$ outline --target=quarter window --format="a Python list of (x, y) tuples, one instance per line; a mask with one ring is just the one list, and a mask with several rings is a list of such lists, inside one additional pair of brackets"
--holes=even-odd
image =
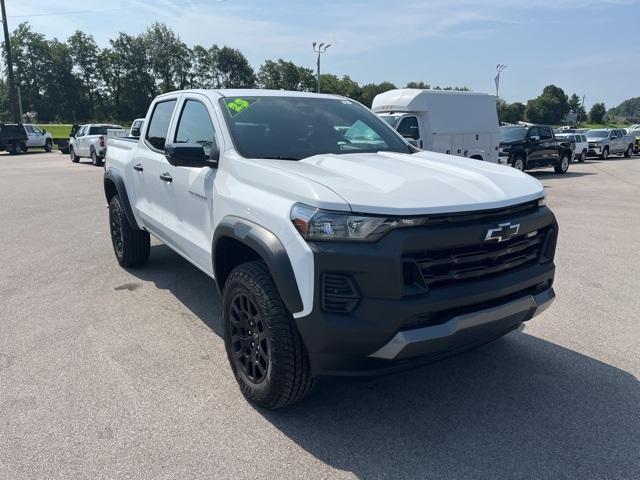
[(149, 124), (146, 135), (147, 142), (154, 148), (158, 150), (164, 150), (166, 142), (170, 121), (176, 104), (176, 99), (157, 103), (154, 108)]
[(216, 144), (214, 128), (208, 111), (204, 104), (198, 101), (187, 99), (181, 113), (174, 141), (177, 143), (196, 143), (202, 145), (207, 156), (210, 157), (212, 149)]

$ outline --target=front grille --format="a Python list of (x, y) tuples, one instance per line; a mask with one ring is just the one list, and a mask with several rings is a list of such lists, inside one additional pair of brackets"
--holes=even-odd
[(546, 239), (549, 233), (548, 228), (516, 237), (508, 241), (499, 243), (484, 242), (480, 244), (459, 247), (428, 250), (410, 255), (405, 261), (415, 262), (421, 275), (425, 286), (429, 289), (488, 277), (541, 261)]

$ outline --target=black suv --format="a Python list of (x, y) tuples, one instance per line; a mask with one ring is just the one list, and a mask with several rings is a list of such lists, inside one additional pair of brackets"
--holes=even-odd
[(556, 173), (563, 174), (568, 170), (573, 151), (568, 141), (556, 139), (552, 127), (543, 125), (515, 125), (500, 127), (500, 136), (499, 155), (500, 163), (507, 163), (519, 170), (523, 170), (553, 166)]

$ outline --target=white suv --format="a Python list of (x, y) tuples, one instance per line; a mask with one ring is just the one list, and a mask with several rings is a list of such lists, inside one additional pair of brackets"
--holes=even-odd
[(364, 106), (345, 97), (297, 92), (252, 90), (196, 90), (167, 93), (153, 100), (139, 138), (109, 138), (104, 179), (114, 254), (123, 267), (140, 267), (149, 260), (151, 233), (212, 278), (222, 294), (223, 335), (229, 362), (244, 396), (268, 408), (282, 407), (305, 397), (317, 375), (371, 374), (403, 369), (450, 355), (502, 336), (547, 308), (553, 300), (554, 257), (558, 226), (545, 201), (541, 184), (534, 178), (509, 167), (439, 153), (419, 151)]

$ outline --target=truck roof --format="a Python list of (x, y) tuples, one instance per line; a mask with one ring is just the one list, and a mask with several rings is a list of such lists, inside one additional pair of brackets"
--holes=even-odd
[(307, 97), (328, 98), (344, 98), (344, 96), (331, 94), (321, 94), (309, 92), (292, 91), (284, 90), (256, 89), (187, 89), (169, 92), (158, 96), (157, 98), (161, 98), (167, 96), (171, 96), (182, 93), (197, 93), (214, 98), (227, 97), (235, 97), (268, 96)]
[(372, 110), (377, 113), (386, 112), (422, 112), (434, 109), (446, 102), (448, 104), (454, 103), (471, 102), (474, 104), (481, 102), (492, 102), (495, 104), (495, 96), (484, 93), (480, 93), (461, 91), (453, 91), (414, 89), (407, 88), (403, 89), (396, 89), (387, 91), (376, 96), (373, 101)]

